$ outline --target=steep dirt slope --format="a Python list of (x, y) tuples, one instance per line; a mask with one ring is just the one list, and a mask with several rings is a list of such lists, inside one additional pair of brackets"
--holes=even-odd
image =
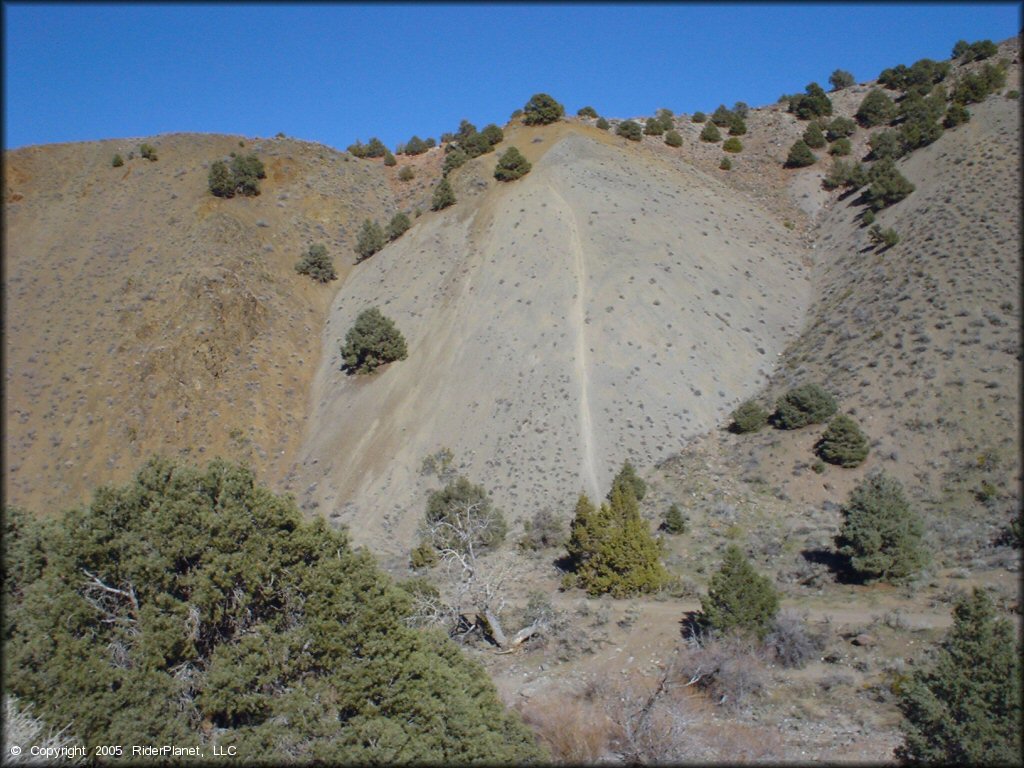
[[(137, 157), (138, 142), (129, 140), (26, 148), (5, 154), (4, 300), (5, 388), (5, 501), (48, 513), (84, 499), (99, 484), (122, 482), (153, 451), (188, 454), (197, 462), (218, 455), (250, 460), (264, 481), (278, 483), (291, 464), (301, 436), (309, 382), (317, 362), (323, 317), (338, 283), (324, 287), (294, 272), (294, 264), (311, 242), (324, 242), (343, 277), (353, 260), (352, 246), (362, 218), (390, 216), (397, 207), (426, 203), (426, 179), (402, 186), (378, 161), (360, 161), (320, 145), (286, 139), (244, 140), (240, 137), (174, 134), (148, 139), (159, 155), (155, 163)], [(252, 151), (265, 162), (267, 173), (259, 198), (216, 199), (207, 192), (208, 163), (232, 153)], [(113, 153), (132, 153), (122, 168), (110, 167)]]
[[(513, 520), (545, 506), (569, 516), (577, 492), (601, 495), (624, 458), (644, 467), (670, 455), (691, 437), (716, 425), (742, 397), (764, 385), (781, 350), (799, 331), (810, 290), (796, 238), (759, 208), (694, 167), (671, 167), (649, 153), (615, 147), (605, 135), (590, 137), (590, 129), (563, 126), (511, 135), (504, 145), (520, 142), (535, 159), (533, 172), (509, 186), (487, 179), (495, 156), (477, 159), (456, 188), (478, 190), (479, 201), (427, 216), (403, 239), (355, 268), (335, 300), (324, 336), (323, 360), (314, 389), (313, 416), (302, 456), (306, 503), (352, 526), (354, 536), (390, 553), (407, 551), (421, 517), (427, 480), (419, 475), (424, 456), (446, 445), (466, 475), (486, 486)], [(357, 313), (376, 305), (397, 322), (409, 342), (409, 358), (370, 376), (350, 376), (340, 370), (339, 346)]]

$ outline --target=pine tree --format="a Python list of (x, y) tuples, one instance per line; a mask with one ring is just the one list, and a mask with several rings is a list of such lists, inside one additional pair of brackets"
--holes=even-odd
[(789, 152), (785, 163), (786, 167), (795, 168), (805, 167), (811, 165), (816, 162), (816, 158), (806, 143), (802, 139), (796, 141), (792, 146)]
[(347, 334), (341, 353), (346, 370), (356, 373), (371, 373), (378, 367), (386, 363), (405, 359), (407, 355), (406, 341), (392, 320), (384, 316), (377, 307), (372, 307), (361, 312)]
[(393, 216), (388, 225), (387, 230), (387, 236), (389, 241), (394, 241), (408, 230), (411, 225), (408, 215), (400, 211)]
[(848, 468), (856, 467), (864, 461), (869, 452), (869, 444), (867, 438), (853, 419), (845, 414), (841, 414), (834, 417), (816, 447), (817, 455), (826, 462)]
[(957, 765), (1019, 765), (1021, 758), (1021, 645), (1011, 624), (997, 616), (992, 601), (985, 591), (977, 588), (958, 600), (953, 610), (954, 624), (941, 645), (933, 661), (926, 668), (917, 668), (899, 695), (898, 705), (903, 716), (904, 743), (896, 749), (896, 756), (906, 762)]
[(686, 532), (687, 522), (685, 515), (677, 504), (673, 503), (666, 512), (661, 528), (670, 534), (675, 535)]
[(446, 177), (442, 179), (435, 188), (432, 199), (431, 208), (434, 211), (441, 210), (452, 205), (456, 202), (455, 194)]
[(817, 384), (809, 383), (793, 388), (777, 401), (776, 410), (772, 417), (776, 426), (783, 429), (797, 429), (809, 425), (823, 422), (836, 412), (837, 406), (833, 396)]
[(757, 432), (768, 423), (769, 413), (754, 400), (747, 400), (738, 407), (731, 415), (732, 422), (729, 428), (733, 433), (740, 434)]
[(825, 136), (817, 122), (810, 122), (805, 130), (802, 137), (805, 144), (812, 149), (819, 149), (824, 147), (826, 143)]
[(720, 132), (714, 123), (709, 121), (705, 125), (700, 135), (700, 139), (705, 142), (712, 143), (722, 140)]
[(711, 578), (708, 594), (701, 599), (703, 619), (709, 627), (720, 633), (751, 633), (761, 640), (768, 634), (779, 608), (778, 593), (770, 580), (756, 572), (737, 545), (730, 545), (726, 551), (722, 566)]
[[(612, 484), (612, 489), (625, 485), (631, 489), (636, 500), (642, 502), (647, 490), (647, 486), (644, 480), (640, 478), (630, 461), (625, 460), (620, 470), (613, 479)], [(611, 495), (609, 491), (608, 498), (610, 501)]]
[(552, 97), (544, 92), (532, 96), (523, 109), (523, 122), (527, 125), (543, 125), (555, 122), (564, 115), (564, 107)]
[(898, 481), (883, 473), (877, 472), (870, 475), (856, 486), (842, 510), (844, 521), (836, 541), (839, 553), (849, 558), (852, 569), (863, 578), (870, 580), (897, 581), (907, 578), (925, 565), (928, 559), (922, 545), (923, 524), (919, 516), (911, 508)]
[(500, 157), (494, 172), (495, 178), (501, 181), (510, 181), (519, 179), (530, 171), (532, 166), (515, 146), (508, 148)]
[(386, 242), (384, 231), (382, 227), (377, 222), (366, 219), (363, 224), (360, 230), (355, 248), (358, 257), (358, 261), (363, 261), (382, 249)]

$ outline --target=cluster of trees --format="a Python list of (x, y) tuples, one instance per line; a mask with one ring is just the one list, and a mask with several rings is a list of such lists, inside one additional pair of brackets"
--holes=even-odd
[(365, 146), (358, 138), (354, 144), (348, 146), (346, 151), (354, 156), (358, 158), (381, 158), (386, 156), (389, 151), (380, 139), (373, 136)]
[(744, 135), (747, 131), (745, 121), (745, 117), (749, 108), (741, 102), (737, 102), (732, 110), (720, 104), (712, 114), (710, 119), (713, 124), (720, 128), (727, 128), (730, 136), (737, 136)]
[(424, 140), (414, 134), (405, 144), (399, 144), (396, 148), (396, 153), (411, 156), (419, 155), (436, 146), (436, 141), (430, 137)]
[(406, 340), (393, 321), (381, 313), (378, 308), (372, 307), (361, 312), (347, 333), (341, 351), (344, 369), (351, 373), (370, 374), (383, 364), (405, 359), (407, 355)]
[(487, 674), (438, 631), (409, 627), (413, 596), (382, 573), (368, 553), (351, 548), (346, 536), (318, 520), (305, 523), (292, 500), (257, 487), (250, 470), (217, 460), (201, 470), (154, 458), (125, 487), (99, 489), (88, 506), (69, 511), (51, 525), (7, 509), (4, 524), (4, 681), (8, 692), (31, 702), (45, 722), (71, 723), (76, 737), (91, 750), (97, 745), (135, 743), (141, 735), (156, 743), (230, 745), (250, 762), (399, 763), (461, 764), (473, 762), (517, 764), (546, 758), (519, 717), (502, 706)]
[(357, 255), (357, 263), (370, 257), (382, 249), (387, 243), (396, 240), (410, 228), (411, 222), (407, 213), (399, 211), (393, 216), (385, 228), (375, 220), (365, 219), (361, 227), (354, 249)]
[(968, 63), (983, 60), (995, 55), (998, 51), (998, 47), (990, 40), (986, 39), (972, 43), (968, 43), (964, 40), (960, 40), (954, 45), (951, 55), (953, 59), (959, 59), (961, 63)]
[(266, 178), (265, 167), (255, 154), (239, 155), (232, 154), (232, 159), (230, 165), (222, 160), (213, 161), (208, 176), (208, 188), (212, 195), (225, 198), (233, 198), (236, 194), (244, 196), (256, 196), (260, 194), (259, 180)]
[(469, 121), (463, 118), (457, 132), (443, 134), (442, 139), (446, 155), (442, 170), (443, 175), (447, 176), (452, 171), (461, 166), (471, 159), (493, 151), (495, 146), (504, 140), (503, 130), (495, 124), (489, 124), (480, 131)]

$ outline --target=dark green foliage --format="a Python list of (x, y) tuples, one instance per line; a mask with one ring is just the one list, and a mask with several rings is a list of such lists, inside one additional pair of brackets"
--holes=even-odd
[(819, 84), (811, 82), (806, 88), (804, 94), (799, 94), (789, 97), (788, 111), (795, 114), (799, 119), (808, 120), (822, 116), (830, 116), (832, 112), (832, 102)]
[(856, 130), (856, 122), (849, 118), (840, 116), (833, 119), (827, 126), (827, 141), (832, 142), (840, 138), (846, 138), (852, 135)]
[(769, 413), (754, 400), (747, 400), (740, 405), (731, 415), (730, 431), (737, 434), (757, 432), (768, 423)]
[(852, 145), (849, 139), (845, 138), (838, 138), (829, 148), (829, 154), (835, 156), (847, 156), (851, 154), (852, 150)]
[[(639, 477), (630, 461), (626, 460), (615, 477), (612, 482), (612, 490), (622, 487), (628, 487), (637, 501), (641, 501), (645, 497), (647, 489), (645, 481)], [(607, 498), (611, 500), (611, 490)]]
[(922, 546), (923, 524), (919, 516), (911, 509), (898, 480), (876, 471), (855, 487), (842, 511), (844, 520), (836, 542), (839, 553), (849, 559), (852, 570), (862, 578), (870, 580), (899, 581), (911, 576), (926, 564), (928, 558)]
[[(898, 112), (903, 122), (898, 133), (906, 153), (934, 142), (944, 131), (939, 123), (946, 107), (945, 97), (940, 91), (925, 97), (918, 94), (911, 94), (904, 98), (900, 105)], [(936, 86), (937, 92), (942, 90), (942, 86)]]
[(797, 140), (792, 146), (788, 154), (785, 166), (791, 168), (797, 168), (809, 166), (816, 162), (816, 158), (806, 143), (802, 140)]
[(442, 169), (442, 173), (445, 177), (452, 171), (462, 166), (470, 159), (468, 154), (460, 148), (456, 147), (446, 154)]
[(1011, 623), (997, 614), (992, 601), (985, 591), (976, 587), (971, 594), (962, 596), (953, 609), (954, 622), (934, 657), (924, 667), (915, 667), (908, 682), (900, 691), (898, 705), (903, 717), (904, 742), (896, 750), (896, 757), (905, 763), (918, 764), (922, 763), (956, 765), (1019, 765), (1021, 760), (1021, 644)]
[(718, 129), (714, 123), (709, 121), (705, 125), (700, 135), (700, 140), (711, 143), (721, 141), (721, 135)]
[(516, 108), (510, 115), (510, 120), (515, 121), (523, 116), (523, 110), (520, 108)]
[(733, 111), (729, 109), (724, 105), (719, 105), (712, 114), (710, 119), (717, 127), (728, 127), (734, 119), (735, 115)]
[(467, 119), (461, 119), (458, 130), (455, 135), (455, 139), (458, 140), (463, 141), (476, 134), (477, 130), (474, 124), (473, 124)]
[(544, 508), (540, 510), (530, 519), (524, 521), (524, 534), (518, 544), (521, 549), (532, 551), (563, 546), (566, 540), (563, 522), (548, 509)]
[(948, 62), (937, 62), (926, 58), (918, 61), (908, 69), (904, 64), (885, 69), (878, 77), (879, 83), (888, 88), (895, 90), (914, 91), (927, 93), (933, 85), (942, 81), (948, 73), (950, 66)]
[(871, 150), (870, 157), (877, 160), (884, 159), (894, 160), (903, 156), (906, 150), (899, 133), (893, 130), (879, 131), (870, 136), (868, 143)]
[(603, 117), (599, 117), (594, 125), (599, 129), (604, 130), (608, 130), (610, 127), (610, 123)]
[(616, 131), (617, 135), (622, 136), (633, 141), (640, 141), (642, 138), (642, 130), (639, 124), (631, 120), (626, 120), (619, 123)]
[(437, 552), (432, 545), (427, 542), (423, 542), (411, 550), (409, 564), (412, 569), (417, 570), (432, 567), (438, 563), (438, 559)]
[(675, 128), (675, 121), (673, 112), (670, 109), (662, 108), (657, 111), (655, 119), (659, 122), (663, 131), (668, 131)]
[(397, 161), (394, 155), (389, 151), (386, 152), (384, 159), (384, 165), (390, 167), (397, 165)]
[(682, 145), (682, 136), (674, 129), (666, 132), (664, 138), (665, 144), (671, 147), (677, 148)]
[(885, 248), (889, 248), (897, 244), (900, 238), (897, 232), (891, 228), (882, 229), (877, 223), (870, 229), (869, 234), (872, 244)]
[(749, 113), (749, 107), (744, 101), (738, 101), (734, 103), (732, 110), (740, 119), (745, 119)]
[(771, 629), (779, 607), (778, 593), (770, 579), (757, 573), (739, 548), (731, 544), (726, 550), (722, 566), (711, 578), (708, 594), (701, 599), (703, 622), (714, 631), (721, 634), (737, 633), (754, 635), (758, 640), (763, 640)]
[(722, 148), (725, 152), (734, 153), (738, 153), (742, 151), (743, 147), (739, 139), (735, 137), (730, 137), (723, 142)]
[(233, 197), (236, 190), (236, 186), (230, 170), (227, 164), (222, 160), (212, 162), (208, 176), (208, 187), (210, 192), (215, 196), (227, 198)]
[(822, 423), (836, 412), (838, 406), (833, 396), (819, 385), (808, 383), (793, 388), (777, 401), (776, 410), (772, 418), (774, 425), (782, 429), (797, 429), (813, 424)]
[(914, 191), (915, 186), (910, 182), (897, 170), (893, 161), (889, 159), (880, 159), (868, 170), (868, 188), (864, 193), (865, 199), (869, 206), (876, 211), (899, 202)]
[(532, 96), (524, 107), (523, 123), (527, 125), (543, 125), (555, 122), (564, 115), (564, 107), (551, 96), (543, 92)]
[(719, 170), (732, 170), (732, 160), (728, 157), (723, 157), (719, 165)]
[(511, 146), (500, 157), (494, 171), (494, 177), (500, 181), (512, 181), (520, 178), (530, 172), (532, 166), (515, 146)]
[(407, 214), (403, 212), (398, 212), (393, 216), (388, 225), (387, 230), (387, 237), (389, 241), (394, 241), (407, 231), (411, 227), (411, 222)]
[(628, 481), (613, 485), (609, 500), (596, 509), (584, 494), (579, 497), (566, 548), (572, 565), (573, 574), (567, 574), (566, 586), (572, 584), (584, 589), (592, 596), (608, 593), (615, 597), (623, 597), (656, 590), (666, 583), (668, 576), (659, 560), (660, 548), (640, 514), (637, 501)]
[[(231, 197), (235, 194), (246, 196), (256, 196), (260, 194), (259, 180), (266, 178), (265, 169), (262, 162), (253, 154), (247, 155), (236, 155), (231, 160), (229, 173), (230, 177), (228, 181), (224, 180), (223, 169), (218, 168), (219, 160), (212, 165), (209, 178), (210, 190), (215, 195), (225, 197)], [(231, 194), (223, 194), (223, 190), (228, 190)]]
[(382, 249), (386, 243), (385, 233), (382, 227), (375, 221), (365, 219), (358, 235), (356, 245), (354, 249), (357, 255), (357, 263), (370, 257)]
[(729, 123), (729, 136), (739, 136), (747, 134), (747, 127), (744, 120), (738, 115), (734, 113), (732, 118)]
[(660, 528), (671, 535), (678, 535), (684, 533), (687, 527), (687, 522), (686, 517), (678, 505), (673, 503), (666, 512)]
[(989, 95), (1004, 87), (1006, 83), (1005, 70), (1001, 67), (986, 63), (980, 72), (966, 73), (956, 84), (951, 95), (953, 101), (960, 104), (978, 103), (982, 101)]
[(828, 427), (816, 446), (816, 453), (823, 460), (832, 464), (847, 468), (855, 467), (861, 464), (867, 456), (869, 451), (869, 444), (866, 437), (852, 418), (843, 414), (834, 417), (829, 423)]
[(577, 111), (577, 116), (584, 117), (593, 118), (597, 118), (598, 114), (595, 109), (591, 106), (585, 106)]
[(438, 550), (453, 549), (465, 554), (471, 551), (477, 554), (500, 546), (507, 534), (507, 527), (502, 511), (494, 507), (483, 486), (472, 484), (466, 477), (458, 476), (443, 488), (432, 493), (428, 498), (426, 513), (426, 542)]
[(332, 260), (328, 255), (326, 248), (323, 244), (313, 244), (294, 267), (299, 274), (308, 275), (319, 282), (326, 283), (336, 279), (337, 275)]
[(384, 157), (388, 151), (386, 146), (381, 142), (379, 138), (373, 137), (365, 146), (358, 140), (346, 149), (349, 153), (359, 158), (373, 158)]
[(124, 159), (119, 153), (115, 153), (111, 161), (112, 167), (120, 167), (124, 165)]
[(853, 189), (858, 189), (867, 182), (867, 173), (863, 166), (855, 161), (834, 160), (831, 168), (823, 181), (823, 186), (827, 189), (835, 189), (841, 187)]
[[(403, 166), (398, 172), (397, 176), (399, 180), (405, 182), (410, 181), (415, 177), (415, 172), (411, 166)], [(447, 163), (449, 155), (445, 160), (445, 163)]]
[(452, 205), (456, 202), (455, 195), (446, 177), (442, 179), (435, 188), (432, 198), (431, 209), (435, 211), (441, 210)]
[(492, 146), (496, 145), (504, 140), (503, 130), (497, 125), (492, 123), (487, 125), (480, 131), (480, 135)]
[(826, 144), (826, 139), (820, 127), (816, 121), (809, 123), (802, 136), (803, 142), (809, 147), (813, 149), (823, 148)]
[(18, 567), (21, 588), (5, 606), (4, 678), (6, 691), (31, 701), (44, 721), (70, 723), (91, 753), (96, 744), (132, 744), (142, 734), (156, 742), (211, 746), (209, 726), (218, 729), (217, 743), (235, 745), (246, 763), (417, 764), (520, 763), (544, 758), (519, 718), (502, 707), (483, 667), (465, 658), (443, 634), (406, 627), (411, 599), (377, 568), (369, 554), (352, 549), (345, 534), (318, 521), (306, 523), (292, 501), (259, 488), (248, 470), (217, 460), (201, 470), (154, 458), (125, 487), (99, 489), (90, 505), (69, 511), (45, 536), (5, 523), (4, 554), (23, 552), (37, 540), (45, 541), (45, 566)]
[(855, 117), (860, 124), (865, 127), (873, 127), (887, 123), (896, 116), (896, 106), (890, 97), (881, 89), (873, 88), (865, 96), (858, 108)]
[(837, 68), (829, 77), (829, 82), (834, 91), (842, 90), (855, 84), (855, 79), (852, 73)]
[(344, 362), (344, 368), (351, 373), (371, 373), (378, 367), (384, 364), (405, 359), (407, 355), (406, 341), (392, 320), (383, 315), (378, 308), (374, 307), (362, 311), (357, 317), (354, 324), (346, 334), (345, 343), (341, 349), (341, 355)]
[(154, 162), (158, 160), (158, 157), (155, 148), (151, 145), (147, 143), (142, 143), (139, 148), (140, 157)]
[(659, 136), (663, 134), (665, 130), (661, 122), (658, 118), (653, 117), (647, 119), (643, 131), (645, 135)]
[(962, 59), (961, 63), (967, 63), (985, 59), (995, 55), (998, 51), (997, 45), (988, 39), (969, 44), (963, 40), (958, 41), (955, 45), (952, 52), (952, 58), (957, 59)]
[(707, 119), (706, 114), (701, 111), (696, 111), (693, 115), (691, 119), (693, 123), (704, 123)]
[(425, 153), (428, 149), (427, 144), (418, 136), (414, 135), (404, 146), (404, 154), (411, 156)]
[(476, 133), (466, 138), (459, 140), (459, 145), (467, 154), (471, 159), (493, 151), (493, 145), (483, 133)]
[(949, 105), (943, 123), (945, 128), (950, 129), (966, 123), (970, 120), (970, 112), (961, 104), (955, 102)]

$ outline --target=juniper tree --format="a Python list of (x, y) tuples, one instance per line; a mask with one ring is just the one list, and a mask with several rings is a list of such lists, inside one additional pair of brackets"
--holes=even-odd
[(856, 467), (864, 461), (869, 452), (869, 442), (855, 421), (847, 415), (841, 414), (834, 417), (830, 422), (824, 434), (816, 446), (816, 453), (824, 461), (847, 468)]
[(769, 413), (754, 400), (747, 400), (734, 410), (731, 415), (730, 431), (739, 434), (757, 432), (768, 423)]
[(700, 140), (711, 143), (717, 142), (721, 140), (721, 134), (716, 125), (713, 122), (707, 121), (700, 135)]
[[(626, 460), (612, 481), (612, 489), (622, 486), (627, 486), (632, 492), (637, 501), (642, 501), (646, 494), (647, 486), (644, 480), (640, 478), (631, 462)], [(611, 492), (609, 492), (608, 499), (611, 499)]]
[(676, 148), (680, 147), (683, 144), (681, 135), (675, 129), (666, 131), (664, 138), (665, 144), (671, 147)]
[(666, 512), (662, 523), (661, 528), (669, 534), (676, 535), (686, 532), (687, 522), (686, 517), (678, 505), (679, 504), (673, 503)]
[(829, 81), (834, 91), (842, 90), (855, 84), (855, 79), (852, 73), (837, 68), (829, 77)]
[(442, 178), (435, 188), (432, 198), (431, 209), (435, 211), (441, 210), (452, 205), (456, 202), (455, 194), (446, 177)]
[(551, 96), (543, 92), (532, 96), (523, 109), (523, 122), (527, 125), (541, 125), (553, 123), (560, 119), (564, 114), (564, 107)]
[(796, 141), (790, 149), (785, 163), (786, 167), (795, 168), (805, 167), (813, 164), (817, 160), (806, 143), (802, 139)]
[(639, 124), (631, 120), (626, 120), (619, 123), (616, 130), (616, 134), (633, 141), (641, 141), (643, 132)]
[(810, 122), (802, 135), (802, 139), (807, 146), (813, 149), (823, 148), (826, 143), (825, 137), (820, 127), (817, 122)]
[(408, 215), (400, 211), (395, 214), (390, 221), (387, 228), (387, 237), (389, 241), (393, 241), (397, 239), (409, 229), (411, 225)]
[(731, 545), (727, 548), (721, 568), (712, 576), (707, 595), (701, 598), (702, 621), (714, 631), (723, 634), (735, 633), (755, 635), (761, 641), (770, 631), (779, 606), (778, 593), (771, 581), (756, 572), (737, 545)]
[(494, 171), (494, 177), (500, 181), (509, 181), (516, 180), (530, 172), (532, 166), (515, 146), (508, 148), (500, 157)]
[(369, 219), (365, 219), (357, 237), (357, 242), (354, 250), (358, 257), (357, 261), (363, 261), (378, 252), (384, 247), (386, 240), (384, 231), (380, 224)]
[(382, 314), (378, 308), (374, 307), (361, 312), (347, 333), (341, 352), (345, 368), (353, 373), (372, 373), (378, 366), (391, 362), (405, 359), (407, 355), (406, 341), (394, 322)]
[(887, 123), (895, 117), (896, 109), (894, 102), (885, 92), (877, 88), (871, 89), (861, 102), (855, 115), (856, 119), (865, 127), (873, 127)]
[(312, 244), (294, 268), (300, 274), (308, 275), (319, 282), (326, 283), (336, 279), (337, 275), (332, 261), (328, 255), (326, 248), (323, 244)]
[(837, 408), (834, 397), (819, 385), (808, 383), (791, 389), (777, 401), (776, 410), (772, 417), (775, 425), (783, 429), (797, 429), (808, 425), (822, 422), (834, 414)]

